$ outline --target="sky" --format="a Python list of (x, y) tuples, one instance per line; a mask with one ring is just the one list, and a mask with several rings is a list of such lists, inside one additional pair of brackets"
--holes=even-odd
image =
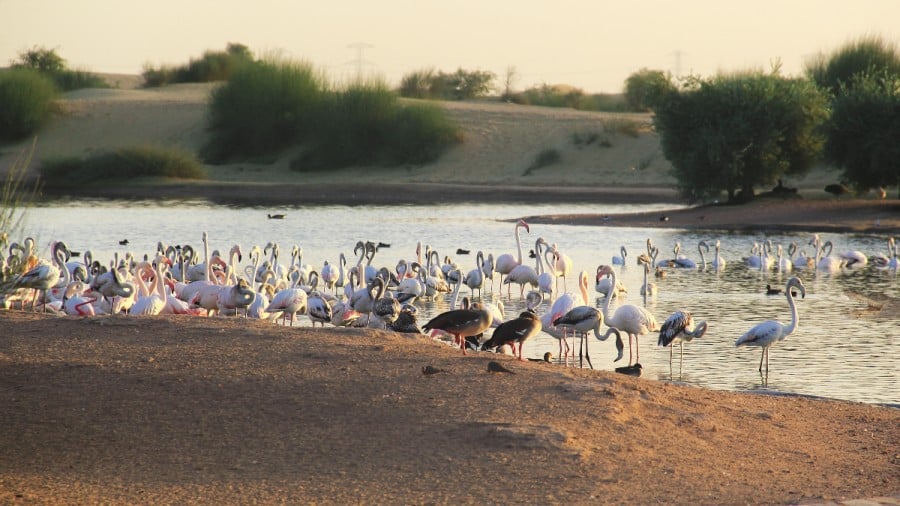
[(5, 66), (21, 52), (37, 45), (56, 50), (72, 68), (94, 72), (139, 74), (145, 66), (181, 65), (209, 50), (223, 50), (230, 42), (245, 44), (256, 55), (276, 55), (309, 62), (338, 82), (353, 77), (359, 71), (397, 85), (404, 74), (430, 68), (451, 73), (457, 69), (492, 71), (502, 79), (513, 68), (515, 90), (543, 84), (569, 84), (590, 93), (619, 93), (627, 76), (643, 68), (683, 75), (711, 76), (721, 72), (771, 68), (772, 63), (780, 60), (783, 75), (801, 75), (806, 61), (815, 54), (829, 54), (849, 42), (871, 34), (900, 45), (900, 0), (757, 0), (749, 3), (724, 0), (645, 0), (640, 2), (589, 0), (454, 0), (450, 1), (412, 0), (155, 0), (147, 3), (124, 0), (0, 0), (0, 66)]

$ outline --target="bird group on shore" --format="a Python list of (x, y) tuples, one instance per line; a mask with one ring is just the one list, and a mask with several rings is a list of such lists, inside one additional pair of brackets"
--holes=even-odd
[[(39, 257), (33, 240), (11, 245), (8, 256), (0, 257), (0, 282), (4, 287), (1, 305), (78, 316), (124, 313), (132, 316), (170, 314), (240, 316), (275, 321), (290, 326), (304, 315), (313, 326), (370, 327), (437, 337), (449, 336), (462, 353), (494, 351), (526, 360), (524, 348), (541, 332), (559, 340), (558, 361), (567, 365), (574, 356), (575, 340), (579, 340), (579, 364), (593, 368), (588, 344), (594, 339), (603, 342), (614, 336), (616, 362), (624, 357), (624, 336), (628, 336), (629, 362), (619, 372), (640, 375), (640, 337), (657, 332), (659, 347), (670, 347), (670, 368), (675, 344), (681, 347), (681, 367), (684, 363), (684, 344), (705, 335), (710, 327), (706, 321), (695, 322), (693, 312), (680, 308), (660, 323), (644, 305), (618, 303), (613, 311), (611, 300), (627, 293), (614, 267), (603, 264), (596, 269), (597, 291), (605, 297), (599, 308), (587, 295), (588, 273), (581, 271), (577, 291), (565, 292), (565, 281), (572, 262), (558, 246), (538, 237), (533, 251), (533, 268), (523, 256), (520, 233), (532, 229), (527, 222), (518, 219), (514, 229), (516, 252), (496, 256), (478, 251), (471, 272), (419, 242), (414, 258), (400, 259), (392, 270), (373, 263), (376, 253), (392, 245), (383, 242), (358, 241), (353, 249), (357, 264), (348, 268), (345, 255), (318, 270), (303, 262), (303, 249), (294, 245), (289, 266), (280, 261), (281, 248), (276, 242), (250, 248), (248, 265), (243, 263), (244, 251), (236, 244), (226, 253), (211, 249), (207, 233), (201, 233), (202, 248), (197, 252), (191, 245), (168, 246), (160, 242), (155, 251), (139, 259), (129, 253), (102, 264), (86, 249), (78, 261), (63, 241), (54, 241), (49, 258)], [(786, 247), (790, 257), (783, 257), (781, 245), (756, 244), (742, 264), (751, 269), (777, 269), (782, 272), (805, 268), (828, 271), (864, 267), (870, 260), (860, 252), (850, 251), (831, 257), (832, 244), (816, 235), (808, 242), (816, 251), (813, 257), (805, 256), (794, 242)], [(698, 246), (699, 263), (682, 254), (680, 244), (676, 242), (671, 259), (657, 260), (659, 250), (647, 239), (647, 250), (636, 257), (645, 277), (641, 295), (654, 298), (660, 287), (648, 280), (651, 271), (661, 283), (668, 269), (725, 269), (718, 241), (711, 262), (705, 257), (711, 246), (702, 240)], [(768, 348), (796, 330), (799, 321), (796, 297), (807, 294), (801, 280), (795, 276), (788, 279), (784, 289), (766, 285), (767, 295), (785, 295), (793, 318), (788, 326), (770, 320), (754, 327), (735, 341), (735, 346), (761, 346), (760, 371), (768, 370)], [(493, 280), (499, 271), (501, 292), (512, 298), (511, 284), (517, 284), (528, 308), (507, 319), (501, 298), (492, 297), (490, 302), (481, 296), (481, 289), (493, 291)], [(448, 299), (450, 308), (420, 323), (418, 300)], [(898, 269), (898, 247), (890, 237), (887, 255), (875, 255), (870, 262), (879, 269)], [(624, 266), (628, 253), (624, 245), (611, 263)], [(464, 285), (470, 290), (472, 298), (459, 296)], [(469, 249), (457, 248), (456, 254), (469, 254)]]

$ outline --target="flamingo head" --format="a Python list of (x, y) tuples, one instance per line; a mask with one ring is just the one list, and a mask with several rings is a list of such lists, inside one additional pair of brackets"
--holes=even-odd
[(526, 232), (529, 232), (530, 234), (530, 228), (529, 224), (525, 222), (526, 221), (520, 219), (517, 223), (517, 226), (525, 228)]
[(601, 276), (609, 275), (613, 275), (614, 273), (613, 269), (610, 266), (606, 265), (600, 265), (597, 270), (598, 281)]
[(794, 287), (798, 289), (801, 295), (801, 298), (805, 298), (806, 292), (805, 287), (802, 282), (800, 278), (795, 276), (789, 279), (787, 283), (786, 292), (789, 296), (791, 287)]

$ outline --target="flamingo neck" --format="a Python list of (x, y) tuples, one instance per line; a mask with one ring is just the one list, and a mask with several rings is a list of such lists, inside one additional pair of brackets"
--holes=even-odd
[(791, 321), (790, 325), (785, 328), (785, 336), (790, 334), (794, 332), (799, 325), (799, 312), (791, 292), (791, 284), (789, 283), (786, 288), (786, 297), (790, 307), (791, 311)]
[(517, 245), (518, 263), (521, 264), (522, 262), (522, 253), (520, 236), (519, 231), (519, 226), (518, 223), (515, 229), (515, 236)]

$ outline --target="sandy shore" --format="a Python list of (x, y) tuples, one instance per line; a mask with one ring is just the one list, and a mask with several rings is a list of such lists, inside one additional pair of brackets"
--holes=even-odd
[[(227, 503), (582, 504), (586, 503), (747, 504), (814, 503), (895, 495), (900, 491), (900, 410), (850, 402), (713, 391), (598, 371), (580, 370), (481, 353), (466, 355), (428, 338), (371, 330), (285, 328), (260, 322), (230, 319), (105, 317), (78, 319), (0, 312), (0, 403), (0, 503), (222, 504)], [(487, 362), (501, 360), (514, 374), (488, 373)], [(431, 376), (421, 373), (426, 364), (446, 371)]]

